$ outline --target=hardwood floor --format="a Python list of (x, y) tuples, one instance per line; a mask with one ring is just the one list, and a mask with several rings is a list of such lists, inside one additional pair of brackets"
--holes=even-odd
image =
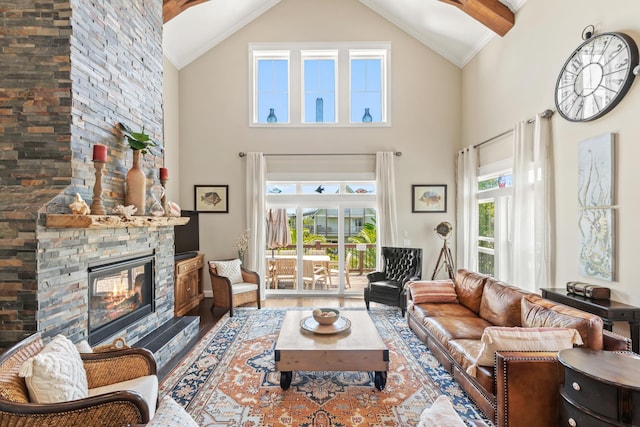
[[(191, 342), (186, 345), (184, 350), (177, 355), (158, 371), (158, 376), (161, 381), (170, 373), (189, 352), (193, 345), (203, 337), (222, 317), (227, 311), (217, 308), (211, 310), (213, 302), (213, 298), (206, 298), (196, 307), (184, 315), (189, 316), (199, 316), (200, 320), (198, 336)], [(364, 307), (364, 301), (362, 297), (337, 298), (335, 297), (325, 298), (311, 297), (289, 297), (287, 298), (269, 298), (262, 303), (262, 308), (273, 307), (319, 307), (323, 306), (332, 307)]]

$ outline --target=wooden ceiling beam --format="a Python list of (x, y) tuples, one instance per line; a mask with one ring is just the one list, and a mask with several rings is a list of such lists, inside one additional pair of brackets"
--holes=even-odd
[(499, 35), (503, 36), (514, 26), (515, 18), (513, 12), (506, 6), (497, 0), (439, 0), (455, 6)]
[(166, 23), (167, 22), (185, 10), (190, 7), (204, 2), (209, 0), (163, 0), (163, 22)]

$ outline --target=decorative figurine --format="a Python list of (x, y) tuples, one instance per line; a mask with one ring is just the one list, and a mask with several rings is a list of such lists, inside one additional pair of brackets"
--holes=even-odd
[(89, 215), (91, 212), (89, 207), (85, 201), (82, 198), (79, 193), (76, 193), (75, 200), (69, 206), (73, 214), (80, 215)]
[(121, 205), (117, 205), (113, 210), (113, 214), (122, 216), (127, 217), (133, 216), (137, 210), (137, 208), (133, 205), (125, 206)]
[(169, 201), (168, 203), (167, 201), (168, 212), (165, 214), (170, 217), (180, 217), (181, 215), (181, 208), (175, 202)]

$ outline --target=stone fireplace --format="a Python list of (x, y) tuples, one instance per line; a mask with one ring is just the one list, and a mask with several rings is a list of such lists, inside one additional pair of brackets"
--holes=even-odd
[[(117, 335), (134, 344), (173, 319), (173, 226), (165, 224), (118, 227), (47, 227), (47, 215), (70, 214), (68, 206), (78, 193), (91, 204), (96, 176), (91, 157), (94, 144), (107, 145), (108, 153), (103, 180), (103, 203), (107, 212), (124, 203), (124, 178), (132, 160), (131, 150), (115, 128), (120, 121), (135, 130), (144, 129), (158, 145), (143, 156), (142, 166), (147, 176), (147, 189), (159, 182), (158, 169), (163, 166), (162, 43), (162, 4), (156, 0), (134, 0), (123, 2), (80, 0), (44, 0), (37, 2), (17, 0), (0, 9), (0, 24), (3, 28), (0, 49), (5, 70), (0, 76), (0, 290), (0, 350), (5, 348), (38, 331), (46, 339), (61, 333), (76, 341), (91, 337), (88, 305), (91, 299), (88, 273), (91, 268), (143, 253), (153, 257), (153, 310), (114, 333), (103, 334), (105, 343)], [(90, 338), (97, 343), (103, 339)]]
[(89, 344), (95, 344), (115, 334), (144, 317), (155, 311), (154, 288), (154, 254), (149, 254), (118, 259), (108, 263), (89, 266), (88, 275), (88, 338)]

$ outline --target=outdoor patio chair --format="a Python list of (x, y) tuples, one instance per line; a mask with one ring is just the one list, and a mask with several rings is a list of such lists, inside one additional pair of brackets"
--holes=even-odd
[(330, 284), (329, 271), (327, 267), (328, 262), (319, 262), (311, 260), (303, 260), (303, 279), (305, 290), (308, 286), (313, 289), (316, 283), (321, 279), (325, 290), (328, 289), (328, 285)]
[(384, 263), (383, 271), (370, 273), (367, 276), (369, 282), (367, 286), (364, 290), (364, 297), (367, 310), (369, 309), (370, 302), (374, 302), (399, 307), (403, 317), (405, 313), (407, 300), (404, 286), (409, 280), (421, 280), (422, 258), (422, 249), (418, 248), (394, 247), (382, 247), (382, 255)]
[(297, 260), (295, 257), (287, 258), (280, 258), (276, 257), (273, 261), (273, 266), (274, 270), (273, 277), (274, 277), (273, 284), (274, 289), (278, 289), (280, 281), (290, 281), (295, 285), (297, 278)]
[[(344, 264), (344, 272), (346, 284), (346, 287), (351, 287), (350, 278), (350, 265), (353, 254), (352, 252), (347, 252)], [(335, 273), (336, 277), (339, 273), (339, 261), (330, 261), (330, 275), (334, 275)]]

